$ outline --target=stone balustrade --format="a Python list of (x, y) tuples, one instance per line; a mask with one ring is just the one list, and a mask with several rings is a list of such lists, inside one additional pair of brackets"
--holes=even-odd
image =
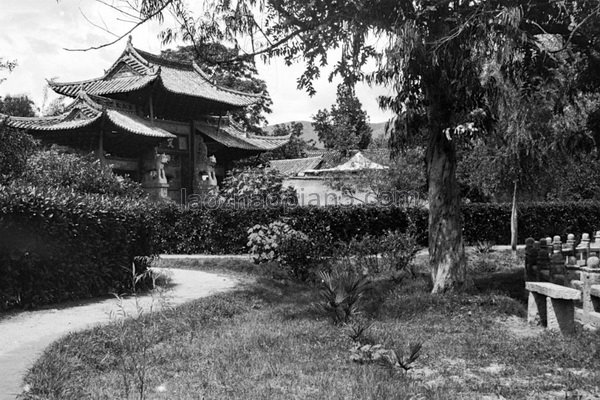
[[(530, 315), (532, 312), (531, 300), (536, 296), (541, 296), (539, 284), (533, 284), (533, 282), (543, 282), (577, 290), (581, 294), (579, 299), (574, 299), (574, 320), (584, 324), (589, 324), (600, 328), (600, 231), (598, 231), (592, 241), (589, 234), (584, 233), (578, 243), (573, 234), (568, 234), (566, 242), (562, 242), (560, 236), (549, 237), (536, 241), (532, 238), (526, 239), (525, 275), (526, 287), (530, 294)], [(531, 314), (529, 320), (536, 317)]]

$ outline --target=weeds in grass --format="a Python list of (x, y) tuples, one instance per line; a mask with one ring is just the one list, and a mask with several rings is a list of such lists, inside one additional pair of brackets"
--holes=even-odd
[[(134, 265), (132, 272), (132, 279), (134, 291), (139, 283), (151, 279), (153, 287), (152, 300), (147, 311), (143, 309), (135, 292), (135, 314), (128, 313), (124, 305), (122, 296), (115, 294), (117, 301), (117, 313), (111, 313), (111, 319), (115, 320), (118, 333), (116, 339), (121, 378), (126, 398), (128, 398), (134, 386), (139, 400), (144, 400), (146, 395), (148, 370), (151, 364), (149, 360), (151, 348), (154, 343), (154, 337), (158, 330), (158, 316), (155, 312), (155, 301), (159, 300), (162, 310), (170, 308), (167, 289), (156, 287), (157, 275), (152, 269), (148, 269), (142, 274), (136, 274)], [(169, 278), (162, 276), (167, 284)], [(126, 321), (131, 318), (131, 322)]]
[(349, 322), (350, 318), (360, 312), (359, 303), (365, 292), (369, 288), (370, 282), (367, 278), (362, 277), (346, 271), (330, 273), (329, 272), (319, 271), (319, 276), (322, 281), (322, 287), (320, 293), (320, 302), (315, 303), (315, 307), (323, 314), (331, 318), (336, 325)]
[[(132, 389), (131, 378), (134, 380), (138, 395), (140, 400), (145, 399), (146, 387), (146, 378), (148, 371), (148, 361), (149, 351), (152, 343), (150, 339), (155, 329), (155, 318), (144, 318), (144, 312), (136, 297), (136, 315), (133, 316), (127, 313), (124, 306), (122, 297), (117, 296), (117, 317), (118, 335), (116, 339), (118, 348), (120, 371), (126, 398), (128, 398)], [(134, 323), (126, 324), (125, 320), (130, 317), (135, 321)], [(151, 316), (154, 308), (151, 306), (149, 312)], [(146, 327), (146, 322), (150, 323), (150, 327)]]
[(345, 324), (346, 332), (347, 335), (352, 341), (360, 343), (366, 343), (367, 333), (374, 323), (369, 323), (360, 321), (353, 323)]
[(376, 364), (392, 372), (397, 371), (405, 372), (413, 368), (412, 366), (420, 356), (422, 348), (422, 341), (409, 345), (409, 351), (407, 357), (401, 349), (389, 349), (380, 344), (372, 345), (368, 344), (363, 345), (358, 342), (351, 350), (350, 360), (363, 364)]
[(389, 354), (393, 354), (393, 356), (383, 357), (377, 361), (382, 366), (391, 370), (396, 370), (407, 371), (412, 369), (412, 364), (414, 364), (419, 357), (421, 352), (423, 343), (421, 342), (417, 342), (409, 345), (409, 349), (408, 356), (405, 357), (404, 351), (401, 349), (393, 349)]
[(475, 245), (475, 251), (479, 254), (489, 254), (495, 251), (493, 248), (496, 244), (492, 241), (485, 240), (483, 241), (477, 241)]

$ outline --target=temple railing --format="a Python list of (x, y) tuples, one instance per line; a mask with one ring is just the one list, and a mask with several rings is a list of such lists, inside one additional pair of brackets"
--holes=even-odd
[(526, 239), (525, 272), (525, 281), (532, 282), (536, 281), (543, 282), (548, 282), (580, 290), (582, 294), (581, 308), (575, 309), (575, 319), (584, 324), (592, 324), (600, 327), (600, 231), (598, 231), (592, 241), (589, 234), (584, 233), (578, 243), (574, 234), (569, 234), (565, 243), (562, 242), (560, 236), (549, 237), (536, 241), (532, 238)]

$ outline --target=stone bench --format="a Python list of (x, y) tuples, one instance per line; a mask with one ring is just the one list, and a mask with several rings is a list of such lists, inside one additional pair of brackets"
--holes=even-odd
[(564, 335), (574, 333), (575, 301), (580, 301), (582, 297), (579, 290), (547, 282), (526, 282), (526, 288), (529, 292), (528, 307), (528, 323), (534, 323), (541, 322), (541, 324), (551, 330), (561, 331)]
[(587, 288), (585, 284), (582, 291), (583, 301), (583, 306), (582, 319), (584, 323), (588, 323), (600, 327), (600, 284), (594, 284), (588, 286)]

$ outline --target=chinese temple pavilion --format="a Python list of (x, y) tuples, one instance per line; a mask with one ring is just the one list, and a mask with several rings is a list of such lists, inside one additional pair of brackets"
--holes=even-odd
[(184, 201), (187, 195), (202, 193), (215, 188), (235, 160), (277, 148), (287, 142), (288, 137), (257, 136), (246, 132), (230, 120), (228, 112), (252, 105), (260, 99), (260, 95), (239, 92), (218, 86), (193, 62), (176, 62), (133, 48), (130, 38), (124, 51), (102, 77), (83, 81), (66, 83), (48, 82), (53, 91), (75, 99), (60, 115), (49, 117), (8, 117), (7, 122), (10, 126), (26, 130), (44, 143), (61, 145), (85, 152), (94, 151), (101, 161), (111, 165), (116, 172), (127, 175), (140, 182), (154, 198)]

